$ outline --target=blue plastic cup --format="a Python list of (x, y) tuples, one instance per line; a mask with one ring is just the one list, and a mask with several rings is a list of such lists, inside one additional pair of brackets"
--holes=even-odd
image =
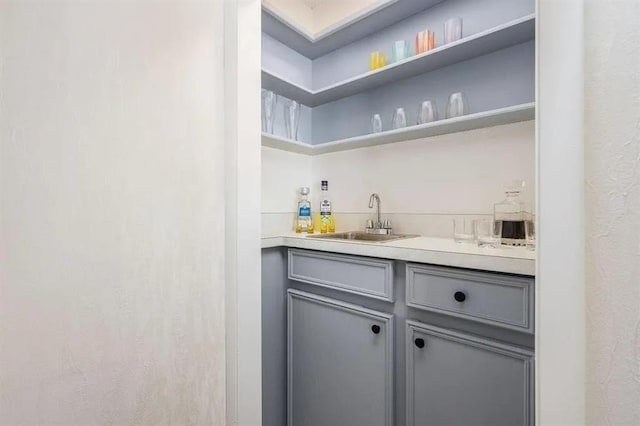
[(400, 40), (395, 42), (394, 42), (392, 50), (392, 62), (397, 62), (409, 58), (409, 45), (408, 41), (404, 40)]

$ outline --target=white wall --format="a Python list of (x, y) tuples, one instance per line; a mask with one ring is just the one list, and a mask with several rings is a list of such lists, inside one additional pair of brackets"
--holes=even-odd
[[(396, 230), (433, 236), (448, 237), (452, 231), (451, 218), (455, 215), (489, 215), (493, 213), (493, 204), (504, 199), (504, 188), (513, 179), (524, 179), (530, 185), (522, 197), (532, 205), (534, 201), (534, 160), (535, 154), (534, 121), (439, 136), (432, 138), (339, 152), (310, 157), (300, 154), (287, 153), (269, 148), (263, 148), (263, 224), (266, 230), (276, 221), (274, 213), (295, 213), (297, 187), (310, 184), (315, 207), (318, 201), (321, 180), (328, 180), (339, 231), (363, 228), (366, 219), (372, 217), (373, 211), (368, 208), (369, 195), (374, 192), (380, 194), (383, 215), (392, 220)], [(279, 223), (291, 230), (293, 219), (290, 215)]]
[(586, 126), (585, 130), (586, 214), (587, 341), (588, 383), (587, 397), (588, 423), (592, 425), (640, 425), (640, 50), (640, 4), (636, 1), (617, 1), (591, 0), (586, 2), (585, 17), (586, 48), (585, 75)]
[(223, 238), (224, 234), (222, 104), (222, 11), (219, 2), (193, 1), (170, 2), (44, 1), (37, 2), (1, 1), (0, 14), (1, 267), (0, 272), (0, 411), (3, 424), (119, 424), (224, 424), (224, 372), (225, 359)]
[(226, 319), (227, 373), (226, 379), (227, 417), (227, 426), (247, 426), (260, 425), (262, 416), (261, 311), (260, 177), (261, 173), (260, 118), (260, 28), (261, 0), (224, 1), (224, 73), (225, 189), (225, 234), (216, 236), (225, 240)]
[(262, 193), (261, 205), (262, 213), (262, 236), (276, 235), (293, 230), (299, 190), (300, 187), (312, 187), (312, 157), (307, 155), (289, 152), (262, 146), (262, 173), (261, 177)]

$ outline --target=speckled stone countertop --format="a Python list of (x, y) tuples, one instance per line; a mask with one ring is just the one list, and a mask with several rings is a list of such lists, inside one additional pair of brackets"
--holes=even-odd
[(385, 242), (349, 241), (309, 238), (304, 234), (289, 233), (281, 235), (262, 237), (262, 248), (279, 247), (279, 246), (391, 259), (481, 270), (535, 276), (535, 252), (522, 247), (481, 248), (473, 244), (459, 244), (450, 239), (442, 238), (420, 237), (410, 238)]

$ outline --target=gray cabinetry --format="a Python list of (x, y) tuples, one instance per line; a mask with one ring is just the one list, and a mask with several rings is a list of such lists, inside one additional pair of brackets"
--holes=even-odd
[[(263, 425), (268, 426), (376, 426), (456, 426), (533, 425), (533, 364), (534, 357), (533, 312), (534, 278), (317, 251), (282, 248), (263, 251)], [(392, 304), (383, 294), (391, 296), (395, 285), (395, 298)], [(372, 298), (371, 289), (380, 296)], [(456, 292), (465, 293), (463, 299)]]
[(361, 426), (392, 426), (393, 419), (393, 315), (295, 290), (288, 290), (288, 426), (327, 426), (338, 425)]
[(533, 425), (533, 353), (518, 347), (432, 326), (415, 321), (406, 321), (406, 366), (407, 426), (450, 425), (504, 426)]

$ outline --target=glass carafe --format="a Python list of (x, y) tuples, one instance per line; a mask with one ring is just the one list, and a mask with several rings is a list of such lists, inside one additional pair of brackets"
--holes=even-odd
[(525, 186), (525, 181), (515, 181), (508, 186), (506, 192), (506, 198), (501, 202), (494, 205), (494, 220), (502, 222), (502, 245), (524, 246), (526, 243), (525, 221), (532, 221), (532, 215), (528, 204), (521, 200), (520, 196)]

